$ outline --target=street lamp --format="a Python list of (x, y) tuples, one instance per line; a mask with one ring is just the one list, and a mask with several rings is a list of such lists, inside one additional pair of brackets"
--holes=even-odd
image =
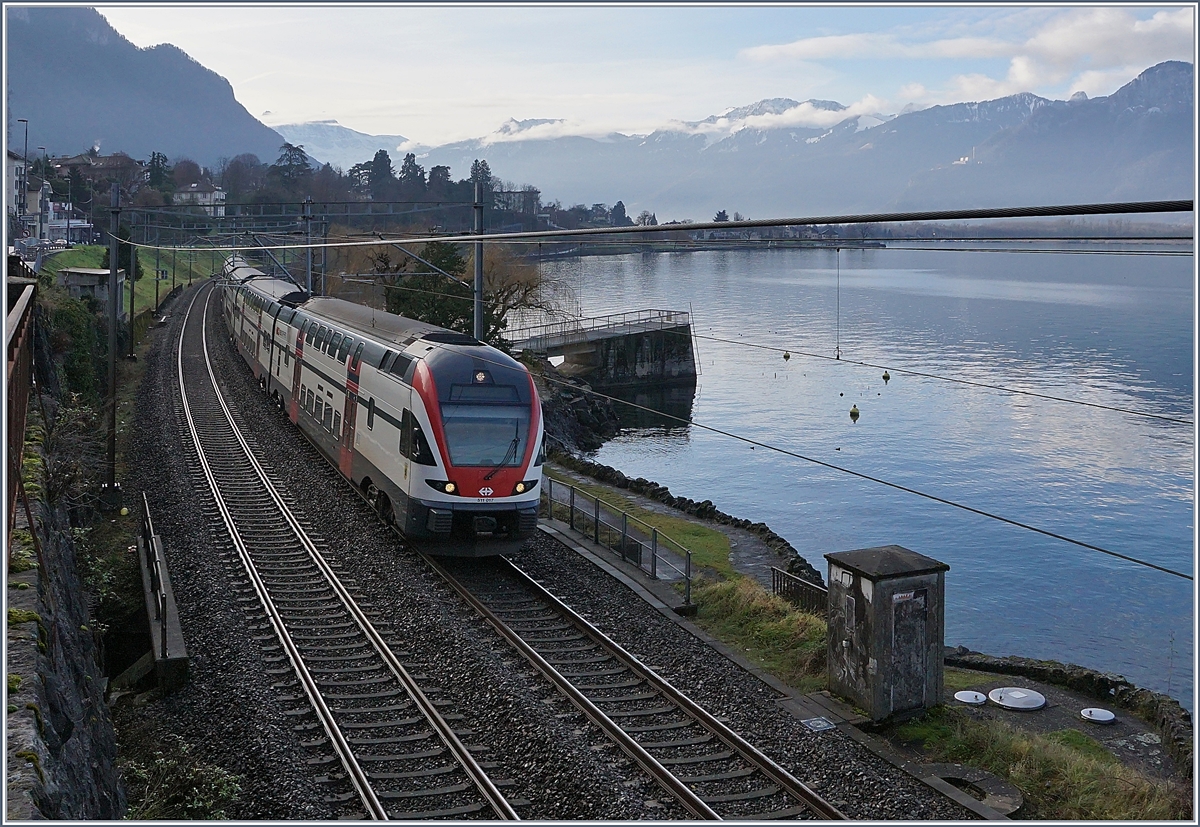
[(26, 211), (26, 196), (28, 177), (28, 119), (18, 119), (18, 122), (25, 124), (24, 147), (21, 187), (18, 200), (20, 213), (22, 220), (22, 224)]
[[(46, 162), (45, 160), (42, 172), (42, 185), (40, 191), (39, 228), (38, 240), (46, 240), (48, 229), (46, 226), (46, 217), (48, 206), (46, 195), (46, 186), (47, 182), (46, 173)], [(37, 149), (42, 150), (45, 156), (46, 151), (46, 147), (38, 145)]]

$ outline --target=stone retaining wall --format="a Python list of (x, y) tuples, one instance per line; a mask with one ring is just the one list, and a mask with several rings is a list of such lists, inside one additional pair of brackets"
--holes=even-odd
[(9, 590), (7, 672), (19, 677), (19, 686), (7, 693), (8, 818), (13, 819), (117, 819), (125, 812), (125, 801), (116, 761), (117, 748), (112, 721), (104, 697), (105, 681), (87, 605), (87, 595), (79, 577), (70, 525), (64, 509), (49, 509), (43, 502), (31, 502), (42, 552), (42, 566), (8, 576), (11, 584), (27, 583), (28, 588)]
[(1143, 719), (1155, 725), (1165, 747), (1181, 772), (1188, 778), (1192, 777), (1193, 729), (1191, 715), (1173, 698), (1135, 686), (1119, 675), (1100, 672), (1072, 664), (1012, 656), (997, 658), (960, 647), (946, 648), (944, 665), (995, 673), (1014, 675), (1071, 689), (1131, 711)]

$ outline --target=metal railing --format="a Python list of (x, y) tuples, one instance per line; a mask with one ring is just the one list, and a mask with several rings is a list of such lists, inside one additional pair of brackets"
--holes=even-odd
[(823, 616), (828, 612), (828, 590), (824, 587), (772, 566), (772, 588), (773, 594), (783, 597), (799, 608), (810, 613)]
[(645, 330), (655, 330), (690, 325), (690, 313), (683, 311), (647, 309), (595, 317), (567, 320), (511, 330), (505, 334), (517, 349), (544, 350), (548, 345), (562, 346), (588, 340), (588, 334), (600, 330), (635, 326)]
[(141, 526), (141, 549), (144, 556), (143, 564), (149, 575), (151, 599), (147, 602), (152, 603), (154, 612), (151, 621), (158, 624), (161, 644), (155, 656), (164, 659), (169, 658), (167, 628), (168, 602), (163, 583), (163, 572), (165, 568), (161, 538), (155, 531), (149, 509), (147, 495), (143, 492), (143, 506)]
[[(8, 463), (17, 475), (21, 473), (28, 407), (33, 377), (33, 351), (35, 308), (34, 298), (36, 290), (35, 285), (27, 285), (7, 315), (6, 322), (6, 381), (7, 395)], [(18, 485), (11, 479), (8, 491), (6, 536), (9, 548), (13, 547), (9, 535), (14, 525), (18, 492)]]
[[(596, 544), (612, 550), (657, 580), (660, 563), (674, 571), (684, 579), (685, 591), (685, 605), (691, 606), (692, 556), (691, 550), (662, 533), (658, 529), (618, 508), (572, 485), (545, 476), (541, 500), (547, 516), (567, 523), (571, 529), (589, 538)], [(672, 562), (671, 556), (682, 558), (683, 568)]]

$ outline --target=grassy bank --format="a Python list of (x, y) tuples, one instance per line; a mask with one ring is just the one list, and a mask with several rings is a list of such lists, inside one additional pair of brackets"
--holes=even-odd
[(734, 647), (752, 662), (804, 693), (826, 688), (826, 623), (823, 618), (800, 611), (785, 600), (770, 593), (749, 578), (740, 578), (719, 582), (702, 582), (694, 585), (692, 595), (698, 606), (697, 620), (700, 626), (722, 642)]
[[(215, 266), (219, 265), (219, 254), (197, 249), (193, 252), (159, 253), (157, 268), (167, 271), (167, 278), (156, 282), (153, 272), (156, 268), (154, 251), (139, 251), (139, 263), (146, 273), (134, 282), (134, 315), (148, 308), (157, 307), (157, 303), (166, 298), (173, 285), (187, 285), (211, 275)], [(52, 256), (46, 261), (41, 272), (45, 284), (51, 283), (60, 270), (70, 267), (102, 269), (107, 247), (100, 245), (82, 245), (67, 249)], [(128, 311), (128, 294), (125, 294), (125, 306), (121, 309)]]
[(1009, 781), (1021, 791), (1026, 803), (1020, 812), (1022, 818), (1064, 820), (1168, 820), (1191, 819), (1191, 788), (1153, 780), (1135, 769), (1123, 765), (1099, 743), (1078, 730), (1068, 729), (1043, 735), (1022, 732), (1001, 721), (976, 721), (957, 709), (943, 706), (933, 709), (920, 719), (896, 727), (896, 736), (921, 747), (931, 761), (960, 763), (979, 767)]
[(572, 485), (578, 489), (630, 514), (691, 551), (694, 566), (705, 568), (724, 578), (739, 577), (729, 561), (730, 545), (729, 539), (724, 533), (690, 519), (658, 513), (645, 508), (621, 494), (601, 485), (578, 481), (566, 475), (562, 471), (546, 466), (543, 472), (556, 481)]

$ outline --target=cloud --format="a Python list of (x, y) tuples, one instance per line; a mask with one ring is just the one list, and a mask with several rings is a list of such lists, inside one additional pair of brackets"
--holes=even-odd
[(1110, 93), (1149, 66), (1169, 59), (1192, 60), (1195, 21), (1193, 8), (1160, 10), (1145, 18), (1128, 8), (1069, 9), (1048, 18), (1026, 18), (1024, 33), (1012, 32), (1003, 37), (976, 32), (971, 35), (923, 41), (913, 40), (913, 33), (860, 33), (807, 38), (785, 44), (756, 46), (740, 52), (742, 58), (757, 62), (801, 60), (856, 59), (1008, 59), (1008, 68), (1003, 78), (979, 72), (953, 75), (940, 90), (932, 90), (919, 83), (908, 83), (899, 90), (899, 97), (928, 104), (980, 100), (1039, 90), (1044, 93), (1068, 83), (1071, 92), (1082, 90), (1090, 95)]
[(1011, 53), (1011, 44), (995, 38), (975, 37), (950, 38), (920, 43), (904, 43), (896, 35), (865, 33), (864, 34), (836, 35), (802, 39), (789, 44), (756, 46), (741, 51), (740, 56), (754, 61), (842, 59), (851, 58), (899, 58), (910, 59), (933, 58), (971, 58), (1004, 56)]

